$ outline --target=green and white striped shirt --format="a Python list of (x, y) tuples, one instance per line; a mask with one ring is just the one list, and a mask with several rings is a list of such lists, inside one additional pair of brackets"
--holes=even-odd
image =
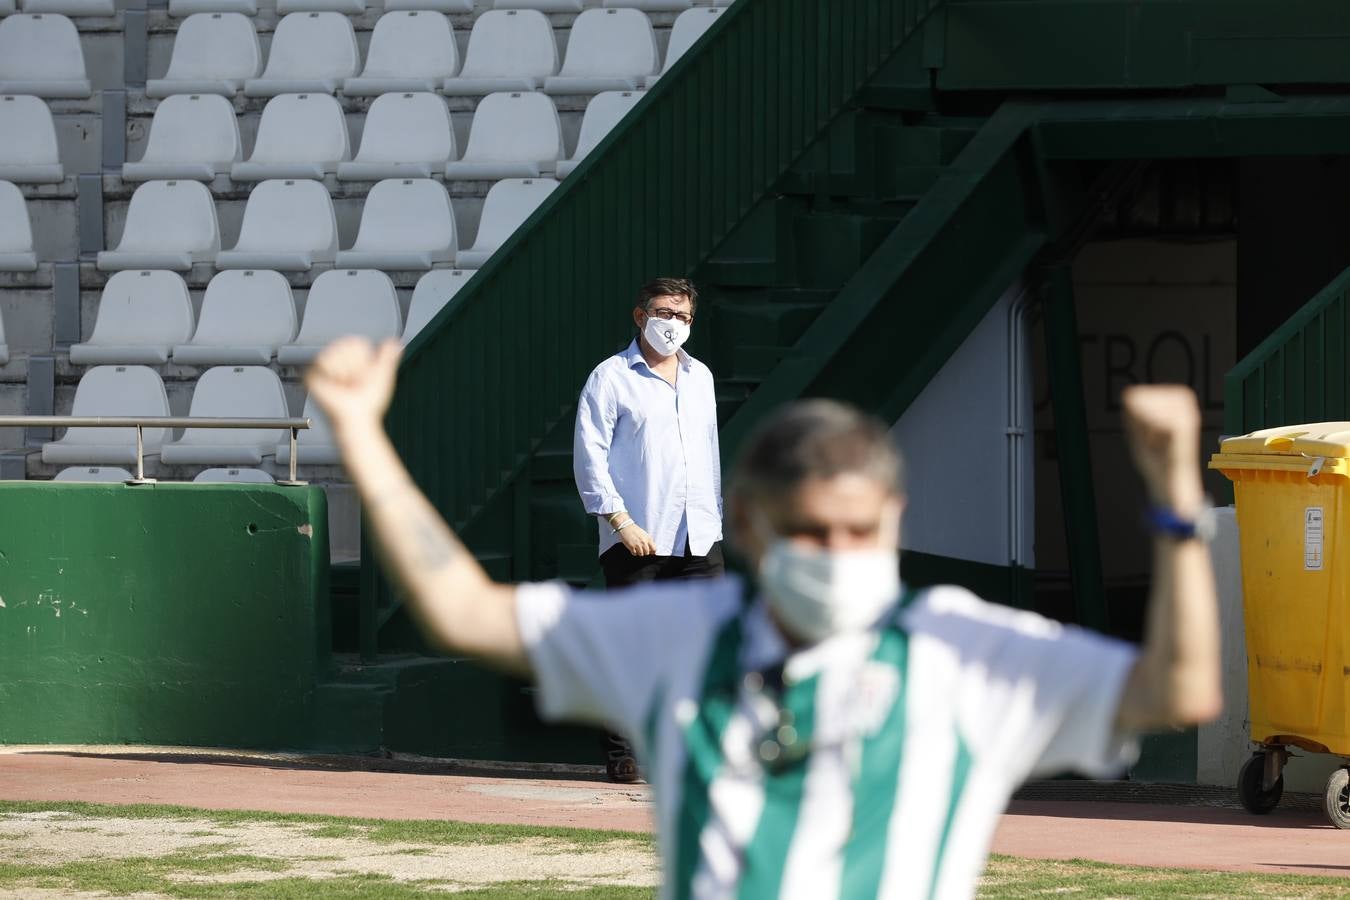
[(605, 724), (632, 737), (654, 792), (666, 898), (758, 898), (971, 897), (998, 819), (1014, 789), (1030, 774), (1073, 770), (1097, 777), (1112, 774), (1131, 761), (1135, 743), (1113, 731), (1118, 701), (1136, 652), (1127, 644), (979, 600), (963, 588), (939, 587), (906, 596), (880, 628), (790, 652), (760, 602), (744, 603), (742, 581), (727, 579), (646, 584), (617, 595), (585, 594), (556, 583), (519, 586), (517, 599), (520, 629), (536, 673), (542, 717)]

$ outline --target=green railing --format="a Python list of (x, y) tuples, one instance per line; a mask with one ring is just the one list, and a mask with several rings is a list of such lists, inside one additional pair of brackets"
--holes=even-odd
[(632, 334), (628, 311), (637, 286), (651, 276), (687, 274), (706, 257), (942, 0), (738, 0), (655, 87), (408, 347), (388, 427), (421, 488), (456, 527), (469, 525), (478, 511), (519, 472), (551, 427), (571, 408), (588, 371)]
[(1234, 367), (1225, 378), (1225, 433), (1232, 435), (1284, 424), (1350, 419), (1350, 387), (1346, 356), (1350, 343), (1350, 269), (1344, 271)]

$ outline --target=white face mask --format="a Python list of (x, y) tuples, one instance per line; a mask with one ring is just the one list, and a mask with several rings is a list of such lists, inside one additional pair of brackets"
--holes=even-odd
[(780, 622), (794, 637), (812, 644), (839, 633), (863, 631), (873, 626), (900, 597), (898, 553), (895, 549), (882, 548), (865, 550), (829, 551), (803, 547), (782, 537), (773, 539), (759, 565), (759, 579), (769, 605)]
[(691, 326), (676, 319), (665, 320), (649, 314), (643, 333), (649, 345), (661, 356), (668, 357), (676, 352), (688, 338)]

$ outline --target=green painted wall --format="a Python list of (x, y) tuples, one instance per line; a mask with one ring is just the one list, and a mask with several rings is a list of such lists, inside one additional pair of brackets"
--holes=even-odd
[(146, 486), (0, 482), (0, 743), (158, 743), (247, 747), (296, 747), (305, 745), (312, 728), (316, 681), (327, 668), (330, 641), (326, 502), (322, 489), (252, 485), (159, 484)]

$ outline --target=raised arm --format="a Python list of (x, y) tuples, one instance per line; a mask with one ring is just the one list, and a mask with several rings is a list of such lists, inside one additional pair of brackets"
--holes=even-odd
[[(1135, 732), (1159, 727), (1192, 725), (1212, 719), (1221, 710), (1220, 643), (1216, 594), (1208, 547), (1200, 540), (1157, 536), (1153, 546), (1153, 582), (1149, 601), (1145, 638), (1139, 658), (1123, 692), (1117, 716), (1118, 727)], [(1192, 520), (1203, 511), (1205, 503), (1198, 465), (1200, 414), (1194, 394), (1189, 388), (1174, 386), (1140, 386), (1127, 389), (1124, 395), (1125, 424), (1133, 455), (1154, 506), (1169, 509), (1181, 518)]]
[(381, 425), (392, 395), (401, 347), (391, 339), (376, 347), (363, 338), (343, 338), (323, 350), (306, 375), (306, 386), (329, 420), (346, 469), (361, 499), (364, 516), (387, 572), (401, 588), (412, 612), (432, 641), (454, 652), (476, 656), (502, 669), (521, 675), (530, 675), (529, 663), (517, 628), (513, 587), (493, 583), (412, 481)]

